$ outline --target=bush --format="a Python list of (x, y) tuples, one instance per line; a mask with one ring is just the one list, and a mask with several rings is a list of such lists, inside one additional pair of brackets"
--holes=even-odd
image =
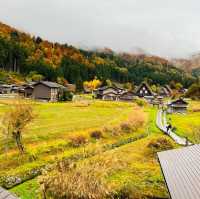
[(62, 91), (64, 92), (59, 96), (59, 101), (72, 101), (73, 95), (74, 94), (66, 90)]
[(95, 130), (97, 131), (94, 131), (90, 133), (90, 137), (97, 139), (99, 139), (103, 137), (103, 135), (101, 131), (99, 130)]
[(138, 187), (136, 185), (128, 184), (124, 184), (124, 186), (120, 188), (120, 190), (115, 193), (113, 197), (115, 199), (140, 199), (144, 197), (141, 196), (141, 192), (140, 194)]
[(147, 148), (150, 148), (154, 153), (165, 150), (173, 149), (173, 145), (171, 141), (168, 139), (164, 137), (159, 137), (161, 138), (153, 139), (149, 142), (147, 146), (149, 147)]
[(133, 130), (132, 126), (130, 122), (124, 122), (120, 124), (121, 130), (126, 133), (131, 133)]
[(116, 127), (112, 127), (110, 132), (112, 136), (117, 136), (121, 135), (121, 130), (119, 126), (114, 126)]
[(143, 107), (147, 105), (147, 102), (143, 99), (138, 98), (138, 99), (135, 100), (135, 102), (138, 106)]
[(74, 136), (70, 138), (70, 144), (74, 147), (78, 147), (87, 143), (87, 141), (86, 137), (85, 137), (82, 135), (76, 135), (78, 136)]
[(121, 130), (120, 126), (112, 126), (108, 127), (105, 127), (103, 128), (103, 132), (108, 133), (112, 136), (117, 136), (121, 135)]
[(185, 96), (188, 97), (196, 99), (200, 99), (200, 84), (192, 84), (186, 93)]

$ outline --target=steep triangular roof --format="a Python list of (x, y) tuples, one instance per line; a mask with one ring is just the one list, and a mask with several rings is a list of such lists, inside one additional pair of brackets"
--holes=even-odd
[(137, 94), (139, 91), (142, 87), (142, 86), (146, 86), (149, 91), (151, 94), (151, 95), (155, 95), (154, 94), (147, 82), (144, 81), (137, 87), (136, 92)]

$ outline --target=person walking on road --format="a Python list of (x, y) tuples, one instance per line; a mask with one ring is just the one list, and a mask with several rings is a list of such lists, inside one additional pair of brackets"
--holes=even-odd
[(170, 123), (169, 126), (168, 124), (166, 128), (167, 130), (167, 134), (169, 131), (172, 127), (172, 125)]

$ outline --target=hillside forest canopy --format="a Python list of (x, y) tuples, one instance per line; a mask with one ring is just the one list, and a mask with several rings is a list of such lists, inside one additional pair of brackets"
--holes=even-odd
[(2, 23), (0, 23), (0, 69), (7, 71), (11, 71), (19, 73), (24, 77), (25, 77), (33, 73), (40, 75), (46, 80), (53, 81), (57, 81), (58, 78), (62, 78), (66, 80), (70, 83), (76, 84), (77, 87), (80, 91), (83, 87), (83, 82), (92, 80), (96, 78), (100, 80), (105, 84), (106, 80), (121, 83), (126, 83), (130, 82), (136, 85), (140, 84), (142, 81), (146, 80), (151, 84), (161, 85), (168, 84), (171, 82), (180, 83), (186, 88), (196, 81), (197, 77), (193, 76), (174, 66), (167, 60), (156, 56), (136, 55), (125, 53), (114, 53), (111, 49), (107, 49), (92, 51), (88, 51), (76, 48), (67, 44), (52, 43), (48, 41), (44, 40), (39, 37), (35, 37), (25, 33), (21, 32)]

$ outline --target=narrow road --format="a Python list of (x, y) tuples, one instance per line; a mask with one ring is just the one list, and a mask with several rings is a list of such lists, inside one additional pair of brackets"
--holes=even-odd
[(168, 135), (178, 144), (186, 146), (187, 145), (192, 145), (192, 143), (187, 141), (187, 139), (179, 136), (170, 129), (171, 130), (167, 131), (167, 128), (166, 128), (168, 124), (167, 125), (166, 113), (167, 112), (165, 112), (160, 109), (161, 110), (158, 110), (156, 122), (157, 127), (166, 134)]

